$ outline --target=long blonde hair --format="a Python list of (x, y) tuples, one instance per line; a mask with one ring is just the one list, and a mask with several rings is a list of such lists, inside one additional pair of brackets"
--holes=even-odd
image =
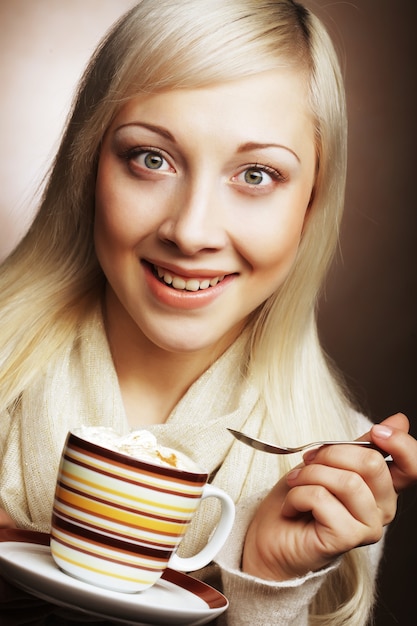
[[(343, 206), (346, 165), (346, 117), (343, 84), (335, 52), (323, 25), (308, 11), (292, 0), (142, 0), (113, 27), (96, 51), (84, 74), (36, 217), (28, 233), (0, 270), (0, 323), (3, 335), (0, 356), (0, 407), (9, 406), (39, 376), (50, 359), (74, 341), (80, 326), (102, 293), (105, 281), (94, 251), (93, 236), (95, 178), (101, 138), (124, 101), (139, 94), (171, 89), (192, 88), (242, 77), (288, 65), (304, 72), (309, 84), (310, 106), (316, 125), (318, 169), (309, 215), (295, 264), (286, 282), (253, 316), (249, 368), (265, 402), (267, 415), (274, 416), (276, 428), (288, 443), (305, 437), (338, 434), (343, 427), (349, 436), (348, 404), (343, 391), (329, 368), (318, 341), (315, 319), (316, 300), (336, 245)], [(361, 554), (354, 552), (346, 556), (336, 587), (330, 592), (326, 584), (315, 600), (313, 610), (319, 623), (337, 625), (349, 622), (354, 612), (356, 624), (365, 623), (373, 584), (364, 578)]]

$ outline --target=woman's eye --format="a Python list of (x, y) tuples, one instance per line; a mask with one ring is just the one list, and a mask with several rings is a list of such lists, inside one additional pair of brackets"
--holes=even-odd
[(250, 185), (254, 185), (258, 186), (267, 184), (271, 182), (271, 177), (268, 173), (261, 169), (252, 167), (247, 169), (242, 173), (244, 182)]
[(139, 175), (147, 172), (169, 172), (174, 171), (171, 165), (162, 153), (156, 149), (144, 147), (135, 147), (122, 150), (119, 153), (120, 158), (127, 163), (128, 167), (134, 174)]
[(270, 167), (254, 165), (243, 170), (233, 178), (233, 182), (236, 183), (242, 187), (253, 191), (257, 190), (266, 192), (273, 189), (274, 184), (283, 180), (283, 177), (280, 172)]
[(167, 171), (170, 169), (170, 165), (163, 156), (159, 153), (155, 151), (142, 151), (132, 156), (132, 160), (133, 160), (139, 165), (145, 168), (145, 169), (161, 171)]

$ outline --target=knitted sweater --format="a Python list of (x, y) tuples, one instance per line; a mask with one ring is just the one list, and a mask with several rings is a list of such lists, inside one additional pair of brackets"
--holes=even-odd
[[(230, 427), (267, 439), (274, 439), (273, 427), (266, 417), (257, 393), (240, 368), (246, 338), (241, 337), (191, 386), (164, 424), (145, 427), (154, 433), (161, 444), (181, 450), (210, 472), (211, 482), (228, 492), (237, 505), (236, 523), (228, 541), (214, 563), (195, 575), (222, 590), (231, 603), (228, 611), (217, 620), (218, 625), (241, 626), (257, 623), (302, 626), (308, 623), (308, 608), (312, 599), (329, 574), (340, 562), (303, 577), (279, 583), (264, 581), (242, 573), (239, 566), (246, 529), (260, 500), (280, 477), (276, 456), (258, 452), (234, 440), (225, 428)], [(122, 434), (130, 430), (103, 325), (99, 312), (86, 324), (74, 345), (52, 362), (42, 378), (22, 394), (21, 401), (12, 414), (3, 409), (0, 414), (0, 506), (8, 511), (19, 527), (48, 532), (57, 471), (60, 455), (68, 430), (81, 425), (103, 425), (113, 427)], [(215, 499), (207, 499), (202, 505), (181, 545), (182, 554), (192, 554), (205, 543), (216, 522), (218, 511)], [(381, 547), (364, 548), (370, 551), (369, 566), (374, 576)], [(369, 429), (369, 421), (354, 414), (358, 422), (358, 435)]]

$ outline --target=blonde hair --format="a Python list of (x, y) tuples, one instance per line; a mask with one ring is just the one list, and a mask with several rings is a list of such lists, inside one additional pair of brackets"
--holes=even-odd
[[(346, 164), (346, 120), (343, 84), (335, 51), (323, 26), (310, 12), (290, 0), (167, 0), (161, 2), (142, 0), (115, 25), (96, 51), (84, 75), (36, 217), (28, 233), (0, 270), (2, 345), (0, 355), (0, 406), (10, 406), (40, 374), (50, 359), (74, 341), (80, 325), (102, 294), (105, 281), (94, 251), (93, 236), (95, 178), (101, 139), (123, 102), (142, 93), (152, 93), (167, 89), (190, 88), (236, 79), (289, 64), (304, 72), (309, 84), (310, 105), (316, 126), (318, 169), (309, 215), (294, 267), (284, 285), (253, 314), (249, 369), (264, 398), (267, 414), (274, 417), (277, 431), (289, 443), (313, 436), (329, 435), (343, 428), (350, 437), (349, 406), (339, 383), (331, 372), (318, 342), (315, 318), (316, 300), (336, 245), (343, 206)], [(366, 622), (372, 595), (372, 582), (365, 579), (366, 571), (358, 550), (346, 555), (333, 589), (326, 583), (313, 604), (314, 623), (338, 625), (348, 623), (354, 613), (357, 625)]]

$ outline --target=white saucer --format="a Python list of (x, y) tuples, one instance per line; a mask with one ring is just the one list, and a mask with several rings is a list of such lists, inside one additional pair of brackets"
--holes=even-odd
[(58, 569), (51, 556), (49, 546), (13, 541), (0, 542), (0, 573), (10, 582), (38, 597), (57, 605), (80, 610), (103, 619), (107, 619), (124, 624), (139, 626), (161, 625), (196, 626), (210, 622), (227, 609), (228, 601), (222, 594), (208, 585), (185, 574), (168, 569), (161, 580), (148, 590), (135, 594), (127, 594), (102, 589), (75, 579)]

